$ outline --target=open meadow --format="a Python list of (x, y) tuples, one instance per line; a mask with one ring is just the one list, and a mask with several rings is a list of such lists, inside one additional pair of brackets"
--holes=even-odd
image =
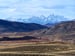
[[(10, 41), (9, 42), (7, 41), (7, 42), (2, 42), (0, 43), (0, 56), (75, 56), (75, 45), (74, 44), (65, 44), (65, 43), (54, 43), (52, 42), (52, 43), (42, 43), (40, 42), (40, 43), (36, 43), (36, 42), (29, 42), (29, 43), (20, 43), (21, 41), (20, 42), (19, 41), (18, 42), (13, 42), (13, 41), (10, 43)], [(11, 44), (11, 43), (13, 43)], [(22, 41), (23, 42), (23, 41)], [(19, 43), (18, 43), (19, 42)]]

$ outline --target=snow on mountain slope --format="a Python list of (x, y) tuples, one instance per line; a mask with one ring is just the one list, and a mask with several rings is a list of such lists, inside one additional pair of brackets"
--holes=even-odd
[[(13, 21), (15, 21), (27, 23), (35, 23), (45, 25), (46, 24), (50, 24), (48, 23), (53, 24), (51, 23), (55, 24), (53, 23), (58, 23), (62, 21), (69, 21), (71, 19), (67, 18), (63, 17), (65, 16), (55, 15), (50, 15), (46, 17), (42, 15), (42, 16), (37, 17), (39, 16), (33, 16), (30, 18), (25, 19), (19, 18), (18, 19), (14, 18), (17, 19)], [(12, 20), (13, 18), (12, 19), (8, 19), (8, 20)]]

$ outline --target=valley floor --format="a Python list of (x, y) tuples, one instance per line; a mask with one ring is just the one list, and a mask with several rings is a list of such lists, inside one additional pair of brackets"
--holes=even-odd
[(55, 44), (51, 43), (15, 43), (11, 42), (11, 43), (8, 42), (4, 43), (6, 42), (1, 42), (0, 45), (0, 56), (75, 56), (75, 45), (73, 44), (68, 44), (54, 43)]

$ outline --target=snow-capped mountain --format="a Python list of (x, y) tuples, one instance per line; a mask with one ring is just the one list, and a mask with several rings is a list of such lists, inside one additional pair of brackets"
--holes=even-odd
[(54, 23), (52, 24), (57, 23), (58, 23), (62, 21), (67, 21), (71, 19), (67, 18), (63, 17), (65, 16), (55, 15), (50, 15), (47, 17), (46, 17), (42, 15), (43, 16), (36, 17), (38, 16), (32, 16), (31, 18), (25, 19), (21, 19), (21, 18), (14, 20), (17, 21), (27, 23), (35, 23), (45, 25), (45, 24), (49, 24), (50, 22), (50, 24)]
[(67, 18), (63, 17), (65, 16), (53, 15), (49, 15), (47, 18), (46, 25), (53, 25), (57, 23), (59, 23), (63, 21), (68, 21), (72, 19)]

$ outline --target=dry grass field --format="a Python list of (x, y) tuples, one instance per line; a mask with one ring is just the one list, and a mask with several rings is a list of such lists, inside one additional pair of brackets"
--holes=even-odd
[[(56, 38), (53, 38), (56, 40), (54, 42), (50, 42), (50, 40), (47, 41), (47, 39), (44, 39), (44, 38), (40, 40), (36, 39), (38, 40), (35, 39), (31, 40), (21, 40), (7, 41), (0, 41), (0, 56), (75, 56), (75, 43), (71, 43), (67, 42), (67, 43), (59, 41), (58, 40), (60, 39)], [(15, 38), (13, 37), (18, 38), (23, 38), (21, 37), (29, 35), (32, 36), (30, 34), (32, 33), (24, 33), (24, 31), (21, 35), (21, 33), (12, 33), (14, 34), (10, 33), (11, 34), (7, 33), (0, 34), (0, 38), (4, 37)], [(46, 36), (45, 36), (43, 37), (48, 37)]]
[(69, 44), (55, 43), (35, 43), (29, 42), (31, 43), (24, 43), (26, 42), (22, 43), (16, 43), (12, 41), (10, 44), (10, 42), (6, 42), (5, 44), (5, 42), (1, 42), (0, 45), (0, 56), (75, 56), (75, 45), (73, 44)]

